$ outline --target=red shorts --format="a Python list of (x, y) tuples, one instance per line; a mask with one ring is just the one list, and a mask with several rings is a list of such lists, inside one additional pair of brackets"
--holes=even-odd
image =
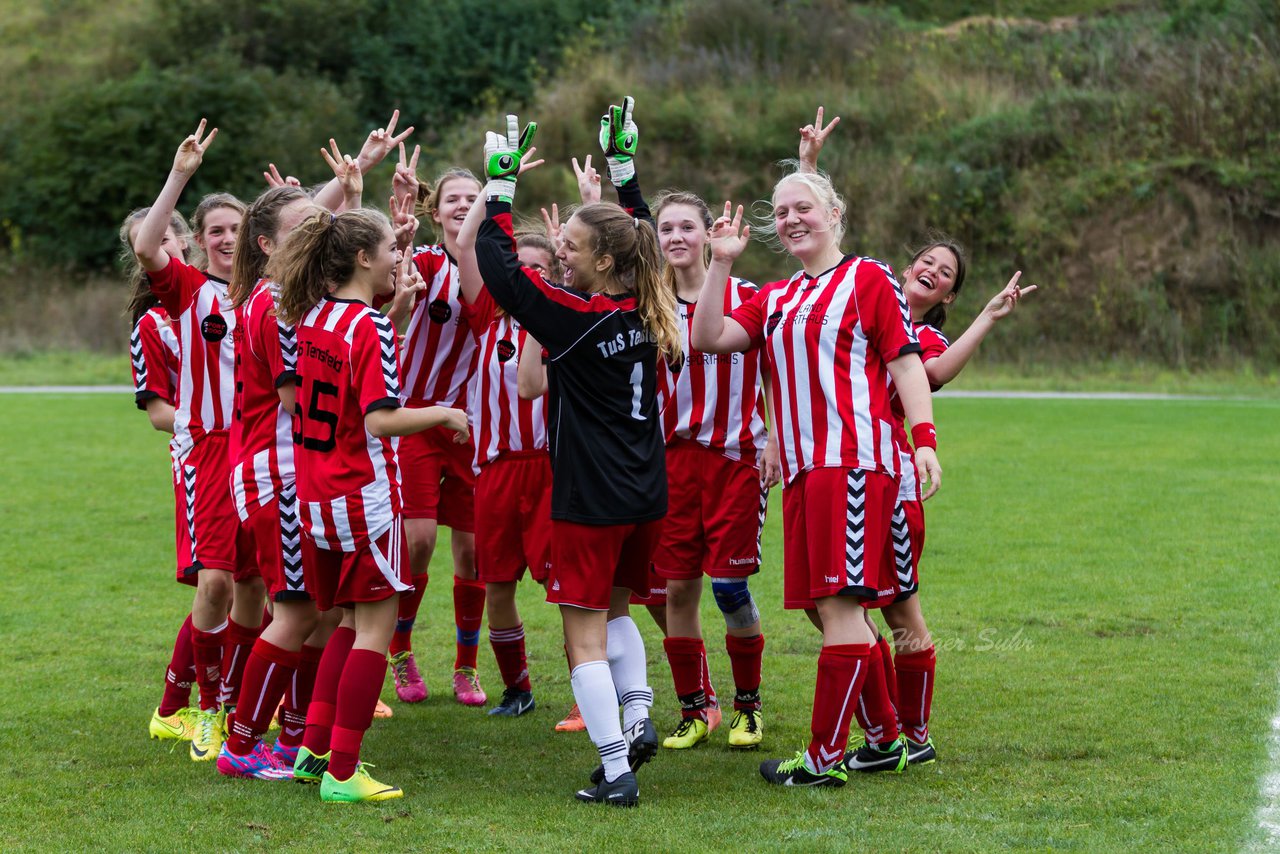
[(552, 564), (547, 602), (603, 611), (610, 607), (612, 587), (626, 587), (642, 595), (650, 590), (649, 576), (652, 554), (660, 534), (661, 520), (637, 524), (599, 526), (582, 524), (561, 520), (552, 520)]
[(903, 501), (898, 500), (891, 521), (892, 550), (881, 577), (888, 582), (877, 594), (875, 600), (864, 603), (866, 608), (880, 608), (904, 600), (917, 593), (919, 585), (918, 566), (923, 549), (925, 536), (925, 522), (922, 502), (918, 500)]
[(477, 577), (484, 582), (519, 582), (527, 567), (535, 581), (544, 582), (550, 569), (551, 503), (551, 471), (549, 454), (544, 450), (505, 454), (484, 466), (476, 479), (475, 502), (479, 510), (475, 524)]
[(268, 504), (253, 510), (248, 519), (241, 521), (238, 548), (255, 559), (258, 570), (267, 587), (268, 594), (273, 601), (288, 601), (307, 600), (311, 598), (305, 584), (298, 507), (294, 488), (290, 486)]
[(176, 496), (177, 531), (177, 577), (180, 582), (195, 585), (198, 571), (205, 568), (232, 571), (238, 582), (254, 577), (257, 571), (251, 555), (239, 555), (236, 547), (239, 524), (230, 485), (231, 467), (228, 448), (228, 435), (224, 430), (207, 434), (173, 464)]
[(398, 516), (391, 526), (378, 537), (366, 542), (351, 552), (321, 549), (309, 536), (303, 536), (303, 561), (306, 583), (320, 610), (326, 611), (335, 606), (351, 607), (360, 602), (376, 602), (413, 589), (408, 566), (407, 549), (402, 519)]
[(667, 580), (657, 573), (651, 562), (648, 572), (648, 579), (649, 591), (646, 596), (633, 591), (628, 604), (647, 606), (665, 606), (667, 601)]
[(761, 534), (767, 502), (767, 491), (762, 488), (758, 468), (732, 460), (693, 441), (677, 440), (666, 447), (666, 462), (668, 479), (668, 511), (654, 559), (654, 568), (661, 577), (669, 579), (695, 579), (707, 575), (715, 577), (747, 577), (759, 571)]
[(783, 490), (784, 533), (784, 608), (803, 609), (814, 608), (814, 599), (846, 594), (864, 600), (874, 598), (883, 585), (880, 578), (886, 568), (886, 555), (891, 552), (890, 523), (899, 487), (894, 476), (850, 468), (820, 468), (803, 472)]
[(398, 450), (404, 518), (411, 519), (433, 519), (455, 531), (474, 532), (474, 505), (475, 476), (471, 467), (475, 451), (472, 442), (460, 445), (453, 441), (454, 432), (440, 426), (399, 439)]

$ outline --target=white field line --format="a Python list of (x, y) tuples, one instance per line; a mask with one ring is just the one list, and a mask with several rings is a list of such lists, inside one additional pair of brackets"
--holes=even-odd
[(126, 385), (55, 386), (0, 386), (0, 394), (119, 394), (130, 395), (135, 392), (135, 387)]
[(1257, 812), (1256, 828), (1245, 850), (1251, 852), (1272, 852), (1280, 850), (1280, 712), (1272, 720), (1267, 740), (1270, 771), (1264, 774), (1260, 784), (1261, 803)]

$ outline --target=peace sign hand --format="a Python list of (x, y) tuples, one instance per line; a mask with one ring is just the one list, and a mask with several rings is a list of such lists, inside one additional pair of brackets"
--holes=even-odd
[(540, 208), (546, 234), (558, 251), (560, 247), (562, 236), (562, 228), (559, 218), (558, 205), (553, 202), (550, 214), (546, 208)]
[(363, 174), (358, 163), (348, 155), (342, 155), (334, 139), (329, 139), (330, 150), (321, 149), (322, 156), (333, 171), (343, 190), (344, 205), (345, 209), (359, 208), (363, 186)]
[(584, 165), (580, 166), (577, 157), (572, 158), (572, 165), (577, 182), (581, 201), (583, 205), (599, 202), (602, 196), (600, 174), (591, 166), (591, 154), (585, 156)]
[(750, 224), (742, 224), (743, 208), (740, 204), (734, 211), (730, 202), (726, 201), (723, 215), (713, 224), (709, 238), (709, 242), (713, 259), (731, 263), (741, 255), (749, 243)]
[(819, 154), (825, 143), (826, 138), (840, 122), (840, 117), (836, 117), (827, 125), (823, 126), (824, 108), (819, 106), (813, 123), (805, 126), (800, 129), (801, 136), (798, 155), (802, 172), (816, 172)]
[(270, 188), (285, 187), (285, 186), (299, 188), (301, 184), (300, 180), (293, 176), (286, 176), (282, 177), (274, 163), (269, 163), (269, 170), (263, 172), (263, 176)]
[(1022, 271), (1017, 271), (1003, 290), (989, 301), (983, 310), (992, 321), (999, 320), (1013, 312), (1022, 296), (1036, 291), (1039, 287), (1035, 285), (1023, 288), (1019, 284)]
[(202, 117), (194, 134), (186, 137), (180, 145), (175, 155), (172, 168), (174, 172), (189, 177), (194, 174), (201, 164), (205, 152), (217, 135), (218, 130), (215, 126), (202, 141), (207, 123), (206, 119)]
[(398, 135), (394, 134), (400, 115), (398, 108), (393, 113), (386, 127), (376, 129), (370, 132), (356, 159), (361, 166), (362, 172), (366, 172), (382, 162), (390, 152), (396, 149), (415, 130), (412, 125)]
[(393, 194), (401, 197), (408, 195), (415, 201), (418, 196), (420, 183), (417, 177), (417, 166), (421, 150), (420, 145), (415, 145), (411, 159), (406, 157), (405, 145), (402, 141), (398, 146), (399, 150), (399, 160), (396, 166), (392, 181)]
[(414, 237), (419, 226), (419, 222), (414, 213), (414, 196), (407, 193), (399, 198), (393, 194), (389, 200), (389, 211), (398, 250), (407, 252), (412, 246)]

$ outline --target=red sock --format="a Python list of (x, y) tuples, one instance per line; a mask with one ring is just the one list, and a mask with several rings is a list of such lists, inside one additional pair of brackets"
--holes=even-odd
[(855, 713), (869, 745), (880, 745), (890, 743), (898, 738), (899, 730), (896, 712), (890, 700), (886, 678), (884, 660), (878, 649), (873, 648), (867, 660), (867, 673), (857, 700)]
[(348, 780), (357, 768), (362, 737), (372, 721), (375, 708), (386, 674), (387, 660), (383, 653), (365, 649), (353, 649), (347, 658), (340, 683), (332, 735), (332, 752), (328, 772), (339, 780)]
[(162, 717), (166, 717), (189, 705), (191, 689), (194, 678), (194, 654), (192, 644), (192, 633), (191, 617), (188, 613), (177, 634), (171, 659), (166, 672), (164, 693), (158, 712)]
[(331, 730), (335, 719), (335, 711), (341, 677), (355, 639), (355, 629), (339, 627), (331, 636), (319, 661), (311, 699), (307, 709), (306, 729), (302, 744), (313, 754), (322, 755), (330, 751)]
[(199, 688), (200, 708), (205, 711), (216, 710), (219, 706), (218, 696), (221, 679), (224, 639), (226, 632), (226, 623), (214, 630), (207, 633), (191, 625), (191, 640), (196, 671), (196, 681)]
[(923, 743), (929, 739), (928, 725), (930, 717), (936, 660), (935, 650), (932, 646), (925, 650), (911, 653), (899, 653), (895, 661), (898, 677), (900, 704), (898, 708), (904, 733), (914, 742)]
[(260, 627), (244, 627), (229, 618), (224, 645), (222, 665), (222, 682), (219, 692), (219, 702), (223, 704), (237, 705), (245, 667), (254, 645), (261, 631)]
[(284, 693), (284, 701), (280, 709), (280, 733), (276, 743), (291, 747), (301, 745), (306, 724), (307, 712), (316, 678), (318, 665), (325, 648), (304, 645), (300, 653), (298, 666)]
[(842, 760), (847, 747), (850, 723), (867, 671), (867, 661), (871, 651), (870, 644), (842, 644), (823, 647), (819, 657), (811, 724), (812, 739), (808, 747), (808, 759), (816, 772), (824, 772)]
[(681, 714), (684, 719), (695, 718), (706, 721), (708, 701), (704, 679), (706, 663), (705, 645), (701, 638), (681, 637), (669, 637), (664, 639), (663, 644), (671, 669), (676, 692), (681, 704)]
[(735, 693), (734, 706), (735, 710), (761, 710), (759, 692), (764, 644), (764, 639), (762, 634), (744, 638), (726, 634), (725, 640), (735, 684)]
[(411, 649), (411, 642), (412, 632), (418, 611), (427, 587), (428, 576), (424, 574), (420, 576), (412, 576), (413, 591), (400, 597), (398, 604), (398, 613), (395, 631), (389, 645), (389, 654), (394, 655)]
[(455, 665), (455, 670), (465, 667), (475, 669), (477, 665), (479, 638), (483, 617), (485, 601), (485, 583), (472, 579), (464, 579), (454, 576), (453, 594), (457, 635)]
[(231, 723), (227, 742), (229, 750), (238, 755), (247, 755), (268, 728), (276, 708), (299, 663), (300, 653), (282, 649), (259, 637), (251, 651), (245, 668), (240, 700)]
[(896, 670), (893, 659), (893, 655), (891, 646), (883, 635), (878, 635), (875, 648), (883, 660), (886, 684), (889, 695), (889, 699), (896, 711), (898, 707), (898, 690)]
[(489, 638), (505, 687), (524, 691), (531, 691), (531, 685), (528, 674), (524, 631), (522, 623), (513, 628), (496, 629), (491, 626), (489, 632)]

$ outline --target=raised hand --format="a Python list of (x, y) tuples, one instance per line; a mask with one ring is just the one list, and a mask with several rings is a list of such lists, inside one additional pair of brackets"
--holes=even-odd
[(982, 311), (992, 320), (999, 320), (1013, 312), (1022, 296), (1036, 291), (1039, 286), (1020, 287), (1019, 282), (1021, 275), (1021, 271), (1017, 271), (1003, 290), (990, 300)]
[(726, 201), (723, 215), (713, 224), (709, 237), (709, 242), (713, 259), (728, 262), (736, 260), (749, 245), (750, 225), (742, 223), (743, 206), (739, 205), (734, 212), (730, 202)]
[(292, 187), (301, 187), (301, 182), (295, 176), (288, 176), (282, 177), (274, 163), (269, 163), (269, 170), (263, 172), (263, 176), (270, 188), (287, 186)]
[(819, 106), (813, 123), (805, 126), (800, 129), (801, 136), (798, 155), (801, 171), (808, 172), (816, 172), (819, 154), (825, 143), (826, 138), (840, 122), (840, 117), (834, 117), (828, 125), (823, 126), (824, 108)]
[(412, 246), (414, 237), (419, 227), (419, 222), (414, 214), (415, 196), (408, 193), (400, 197), (392, 195), (389, 200), (389, 212), (398, 249), (406, 253)]
[(632, 117), (635, 100), (630, 96), (625, 96), (622, 106), (610, 105), (607, 112), (602, 116), (599, 137), (600, 145), (606, 157), (611, 181), (615, 186), (619, 186), (635, 176), (634, 158), (638, 147), (638, 129)]
[(218, 131), (216, 127), (209, 132), (208, 136), (203, 138), (207, 123), (206, 119), (202, 117), (194, 134), (186, 137), (180, 145), (175, 155), (172, 170), (177, 173), (189, 177), (194, 174), (201, 164), (205, 152), (217, 135)]
[(506, 133), (487, 132), (484, 146), (485, 162), (485, 174), (488, 181), (485, 192), (487, 198), (495, 198), (510, 202), (514, 195), (516, 179), (521, 170), (523, 160), (532, 148), (532, 140), (536, 134), (537, 123), (529, 122), (521, 132), (517, 116), (509, 113), (506, 118)]
[(584, 160), (584, 165), (580, 166), (577, 157), (572, 158), (572, 165), (576, 179), (581, 201), (583, 205), (599, 202), (602, 196), (600, 174), (592, 167), (591, 160), (592, 155), (588, 154)]
[(418, 293), (425, 290), (427, 286), (412, 259), (412, 252), (402, 250), (394, 272), (395, 278), (395, 286), (392, 300), (386, 311), (387, 316), (397, 330), (405, 327)]
[(407, 159), (405, 146), (402, 141), (398, 146), (399, 150), (399, 160), (396, 166), (392, 181), (393, 194), (401, 197), (408, 195), (413, 199), (417, 199), (420, 185), (417, 176), (417, 166), (421, 150), (419, 145), (414, 146), (412, 157)]
[(545, 164), (545, 159), (533, 159), (537, 151), (536, 146), (531, 147), (522, 155), (517, 175), (522, 175), (526, 172)]
[(321, 149), (321, 153), (325, 160), (332, 170), (343, 190), (344, 203), (345, 209), (353, 209), (360, 206), (360, 199), (363, 188), (363, 173), (358, 163), (348, 155), (342, 155), (334, 139), (329, 139), (330, 150)]
[(558, 205), (553, 202), (550, 214), (546, 208), (541, 208), (541, 213), (547, 237), (551, 240), (558, 250), (562, 239), (562, 227), (559, 218)]
[(386, 127), (374, 129), (370, 133), (355, 160), (361, 165), (362, 172), (366, 172), (383, 161), (388, 154), (402, 144), (414, 130), (413, 126), (408, 127), (400, 134), (396, 136), (395, 131), (400, 115), (397, 108), (393, 113)]

